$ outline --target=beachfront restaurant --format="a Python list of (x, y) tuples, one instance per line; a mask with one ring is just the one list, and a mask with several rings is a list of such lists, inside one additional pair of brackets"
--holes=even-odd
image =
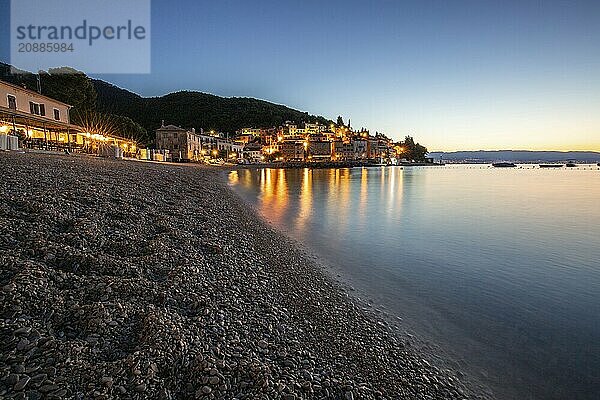
[(33, 91), (0, 80), (0, 135), (4, 135), (11, 139), (18, 138), (18, 148), (60, 151), (79, 152), (110, 156), (135, 156), (137, 152), (137, 146), (135, 141), (104, 133), (101, 129), (87, 129), (81, 126), (71, 124), (69, 113), (71, 106)]

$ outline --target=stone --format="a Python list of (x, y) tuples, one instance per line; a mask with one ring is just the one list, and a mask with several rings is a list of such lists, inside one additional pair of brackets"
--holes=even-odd
[(20, 375), (15, 373), (12, 373), (8, 375), (8, 376), (4, 381), (7, 386), (14, 386), (20, 379)]
[(137, 392), (145, 392), (147, 388), (147, 385), (144, 383), (135, 386), (134, 390)]
[(217, 385), (220, 381), (219, 377), (215, 376), (211, 376), (208, 381), (211, 385)]
[(27, 385), (30, 380), (30, 377), (26, 376), (24, 376), (14, 385), (13, 390), (18, 391), (20, 391), (24, 389)]

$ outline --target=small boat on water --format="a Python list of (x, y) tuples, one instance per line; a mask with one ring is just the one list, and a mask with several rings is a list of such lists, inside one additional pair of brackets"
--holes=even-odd
[(539, 167), (542, 168), (559, 168), (563, 167), (563, 164), (539, 164)]
[(509, 162), (497, 162), (492, 164), (493, 167), (502, 168), (507, 168), (516, 167), (516, 164)]
[(577, 167), (577, 164), (573, 162), (568, 162), (566, 165), (566, 167), (573, 168), (573, 167)]
[(600, 167), (600, 163), (596, 163), (598, 164), (596, 165)]

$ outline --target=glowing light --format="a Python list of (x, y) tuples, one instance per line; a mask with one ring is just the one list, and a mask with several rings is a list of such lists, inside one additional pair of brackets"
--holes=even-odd
[(3, 125), (5, 126), (1, 126), (0, 128), (0, 132), (3, 133), (4, 133), (8, 132), (9, 126)]
[(217, 156), (218, 155), (218, 151), (217, 150), (213, 150), (212, 152), (213, 156)]

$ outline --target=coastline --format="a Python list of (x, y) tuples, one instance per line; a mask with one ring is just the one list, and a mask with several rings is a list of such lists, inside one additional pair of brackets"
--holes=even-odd
[(386, 320), (356, 303), (305, 250), (261, 219), (222, 179), (222, 169), (190, 165), (175, 165), (107, 160), (93, 157), (0, 153), (0, 164), (5, 175), (1, 193), (0, 225), (5, 233), (0, 250), (4, 270), (1, 275), (2, 355), (0, 359), (0, 395), (8, 397), (33, 392), (51, 397), (138, 398), (319, 398), (488, 398), (473, 385), (462, 381), (455, 372), (432, 365), (404, 338), (396, 335)]

